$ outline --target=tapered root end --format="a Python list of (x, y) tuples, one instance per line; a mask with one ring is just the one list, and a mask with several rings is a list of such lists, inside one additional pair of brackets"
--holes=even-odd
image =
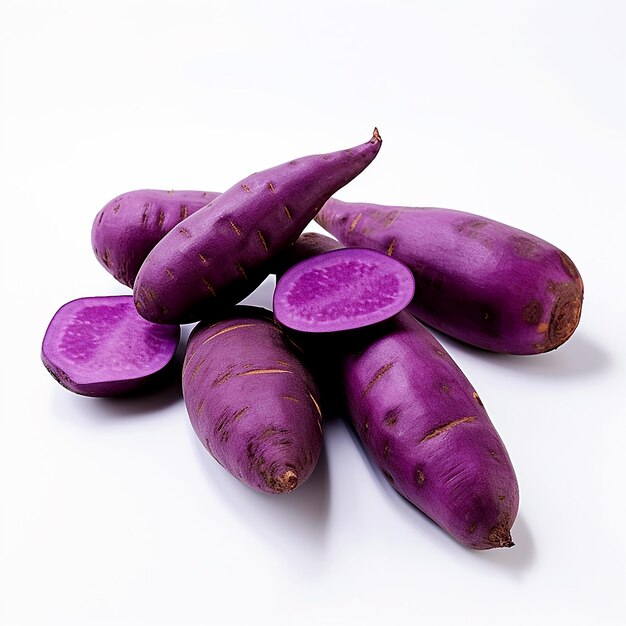
[(503, 526), (495, 526), (491, 531), (488, 538), (489, 542), (493, 548), (498, 548), (511, 547), (515, 545), (512, 539), (509, 527)]
[(371, 142), (374, 143), (382, 142), (382, 139), (380, 135), (377, 127), (375, 127), (373, 133), (372, 139)]
[(269, 482), (269, 486), (275, 494), (287, 493), (295, 489), (298, 484), (298, 475), (292, 470), (287, 470), (281, 475), (272, 477), (272, 478)]

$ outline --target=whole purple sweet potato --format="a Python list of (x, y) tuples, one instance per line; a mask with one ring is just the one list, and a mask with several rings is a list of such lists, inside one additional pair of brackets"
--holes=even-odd
[(131, 296), (83, 297), (67, 303), (57, 311), (47, 328), (42, 346), (41, 359), (51, 375), (63, 386), (69, 390), (82, 395), (104, 397), (119, 395), (140, 388), (156, 377), (171, 361), (176, 351), (180, 335), (180, 327), (173, 325), (161, 325), (148, 322), (138, 315)]
[(250, 176), (237, 184), (168, 233), (148, 255), (140, 270), (134, 285), (135, 303), (140, 314), (150, 321), (165, 323), (183, 323), (200, 319), (237, 302), (252, 292), (269, 273), (271, 259), (292, 244), (328, 198), (362, 171), (374, 159), (382, 143), (376, 129), (371, 140), (354, 148), (329, 154), (304, 157)]
[(215, 192), (189, 191), (171, 191), (144, 189), (124, 193), (107, 203), (97, 214), (92, 227), (91, 239), (94, 252), (101, 264), (120, 282), (132, 288), (139, 269), (148, 254), (165, 235), (184, 219), (212, 201), (220, 194)]
[(577, 268), (565, 253), (545, 241), (525, 232), (487, 218), (449, 209), (396, 207), (359, 203), (347, 203), (331, 199), (317, 216), (317, 221), (345, 245), (377, 249), (403, 262), (413, 271), (416, 285), (415, 297), (408, 310), (430, 326), (467, 343), (492, 351), (514, 354), (537, 354), (557, 348), (571, 336), (579, 322), (583, 297), (583, 284)]
[(512, 546), (510, 530), (517, 513), (519, 501), (517, 480), (506, 449), (488, 416), (476, 391), (438, 341), (414, 318), (404, 311), (395, 317), (352, 338), (343, 363), (341, 382), (344, 386), (351, 420), (371, 459), (381, 470), (392, 486), (461, 543), (476, 550)]
[(194, 329), (188, 342), (183, 371), (183, 391), (186, 407), (196, 434), (207, 449), (224, 468), (253, 489), (268, 493), (286, 493), (303, 483), (309, 476), (317, 463), (321, 448), (321, 416), (318, 393), (312, 378), (294, 352), (293, 347), (274, 323), (270, 312), (256, 307), (237, 306), (217, 323), (202, 323)]

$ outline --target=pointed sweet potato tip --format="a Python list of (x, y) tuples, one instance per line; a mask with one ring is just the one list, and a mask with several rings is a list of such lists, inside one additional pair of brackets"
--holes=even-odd
[(298, 483), (298, 475), (292, 470), (287, 470), (282, 475), (273, 477), (270, 486), (276, 493), (288, 493), (297, 487)]
[(493, 548), (511, 547), (515, 545), (511, 536), (510, 530), (507, 526), (501, 525), (493, 528), (489, 534), (488, 540)]
[(382, 142), (382, 139), (379, 132), (377, 127), (375, 127), (373, 133), (372, 139), (372, 143)]

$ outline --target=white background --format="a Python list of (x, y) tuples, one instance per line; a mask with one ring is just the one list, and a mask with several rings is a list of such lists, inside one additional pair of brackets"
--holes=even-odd
[[(616, 1), (265, 2), (1, 0), (0, 165), (2, 302), (0, 476), (0, 622), (5, 626), (43, 625), (356, 624), (614, 624), (626, 613), (625, 488), (626, 464), (624, 238), (626, 198), (626, 5)], [(251, 491), (224, 472), (195, 439), (176, 386), (147, 399), (113, 401), (76, 397), (57, 385), (39, 362), (40, 344), (49, 319), (64, 302), (80, 296), (129, 293), (100, 267), (90, 248), (90, 225), (99, 208), (122, 191), (141, 188), (221, 190), (250, 173), (306, 154), (330, 151), (365, 142), (377, 124), (385, 141), (377, 160), (337, 197), (391, 204), (442, 206), (475, 212), (521, 227), (558, 245), (575, 260), (586, 282), (582, 322), (574, 338), (556, 352), (531, 358), (490, 355), (441, 339), (478, 390), (510, 452), (520, 482), (521, 509), (513, 530), (515, 548), (477, 553), (463, 548), (399, 497), (369, 463), (341, 420), (326, 421), (324, 454), (312, 479), (291, 495), (270, 498)], [(267, 283), (251, 301), (268, 304), (272, 285)]]

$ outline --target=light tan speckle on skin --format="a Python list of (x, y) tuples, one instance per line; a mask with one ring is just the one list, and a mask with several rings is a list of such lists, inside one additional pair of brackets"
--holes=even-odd
[(387, 251), (387, 255), (391, 257), (394, 251), (394, 250), (396, 243), (396, 239), (394, 238), (389, 245)]
[(228, 327), (219, 331), (203, 341), (201, 345), (204, 345), (213, 339), (223, 334), (233, 331), (237, 329), (254, 326), (257, 324), (249, 323), (247, 324), (239, 324)]
[(348, 231), (350, 232), (354, 230), (358, 224), (358, 223), (362, 217), (362, 213), (359, 213), (350, 225)]
[(242, 189), (247, 193), (251, 193), (251, 190), (248, 185), (244, 184), (241, 184)]
[(268, 246), (266, 241), (261, 231), (257, 229), (257, 233), (260, 241), (265, 251), (268, 252)]
[(208, 263), (207, 259), (205, 256), (200, 253), (198, 253), (198, 256), (201, 262), (205, 265), (209, 264)]
[(549, 328), (549, 324), (546, 322), (541, 322), (537, 327), (537, 332), (543, 334), (547, 332)]
[(173, 273), (170, 269), (166, 269), (165, 272), (166, 276), (171, 279), (174, 278), (174, 274)]
[(240, 230), (235, 223), (231, 220), (229, 223), (232, 228), (237, 235), (237, 236), (241, 236), (241, 232)]
[(292, 220), (292, 216), (290, 211), (288, 207), (285, 205), (283, 206), (284, 210), (289, 220)]

